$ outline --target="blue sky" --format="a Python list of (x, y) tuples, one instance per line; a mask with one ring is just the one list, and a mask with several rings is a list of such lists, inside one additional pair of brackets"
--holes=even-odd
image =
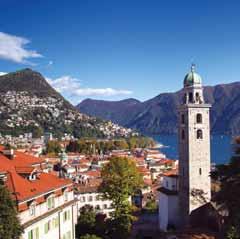
[(62, 1), (0, 0), (0, 72), (9, 72), (28, 67), (41, 72), (44, 76), (48, 78), (49, 82), (74, 104), (86, 98), (116, 100), (133, 97), (142, 100), (146, 100), (166, 91), (175, 91), (181, 88), (184, 75), (189, 71), (190, 65), (193, 61), (197, 66), (197, 70), (203, 78), (204, 84), (209, 85), (238, 81), (240, 72), (240, 5), (239, 1), (204, 0), (198, 1), (170, 0), (123, 0), (119, 1), (107, 0), (82, 0)]

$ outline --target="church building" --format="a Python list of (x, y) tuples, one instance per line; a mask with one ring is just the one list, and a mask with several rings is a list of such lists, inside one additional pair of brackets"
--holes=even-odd
[[(184, 77), (184, 87), (182, 91), (182, 99), (178, 111), (178, 131), (179, 153), (178, 187), (178, 191), (174, 190), (172, 193), (168, 190), (164, 190), (164, 185), (159, 189), (160, 193), (159, 200), (159, 228), (166, 231), (169, 226), (173, 226), (176, 228), (189, 226), (190, 222), (191, 213), (195, 210), (210, 202), (211, 198), (210, 167), (210, 117), (209, 113), (211, 105), (205, 103), (204, 101), (202, 81), (201, 77), (195, 72), (195, 66), (192, 64), (191, 71)], [(176, 205), (172, 205), (169, 200), (172, 202), (173, 194), (175, 198), (174, 200)], [(169, 220), (166, 222), (161, 219), (166, 218), (167, 213)], [(172, 208), (174, 208), (174, 215), (170, 212), (173, 212)]]

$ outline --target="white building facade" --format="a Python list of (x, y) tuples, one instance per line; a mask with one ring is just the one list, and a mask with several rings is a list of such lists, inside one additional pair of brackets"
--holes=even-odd
[(110, 200), (103, 199), (101, 195), (97, 190), (98, 189), (92, 189), (90, 188), (84, 191), (80, 192), (79, 192), (75, 194), (75, 197), (77, 200), (78, 217), (80, 214), (79, 212), (81, 208), (87, 205), (89, 205), (97, 212), (95, 213), (100, 213), (106, 215), (108, 218), (113, 210), (112, 205), (112, 201)]
[(178, 186), (178, 175), (174, 174), (163, 175), (162, 187), (158, 189), (159, 193), (159, 229), (163, 231), (166, 231), (170, 229), (175, 229), (179, 223), (179, 207)]
[[(76, 203), (74, 199), (73, 191), (66, 190), (58, 195), (55, 194), (54, 191), (42, 196), (34, 198), (31, 203), (27, 202), (28, 207), (23, 211), (19, 213), (20, 221), (23, 226), (24, 230), (22, 237), (22, 239), (51, 239), (55, 238), (66, 239), (75, 239), (75, 225), (77, 218)], [(38, 203), (41, 199), (43, 203)], [(58, 189), (59, 192), (63, 189)], [(22, 202), (23, 205), (26, 202)], [(18, 206), (21, 207), (21, 204)]]

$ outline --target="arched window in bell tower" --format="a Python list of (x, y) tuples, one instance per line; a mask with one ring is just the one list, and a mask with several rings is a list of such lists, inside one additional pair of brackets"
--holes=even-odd
[(185, 115), (183, 113), (181, 116), (181, 123), (184, 124), (185, 124)]
[(186, 92), (183, 96), (183, 100), (182, 98), (183, 101), (183, 104), (186, 104), (187, 102), (187, 95)]
[(196, 122), (198, 123), (202, 123), (202, 114), (198, 113), (196, 116)]
[(193, 93), (191, 91), (189, 94), (189, 102), (192, 103), (193, 103)]
[(200, 96), (198, 92), (196, 92), (195, 97), (196, 102), (199, 102), (200, 98)]
[(197, 132), (197, 139), (203, 139), (203, 133), (201, 129), (198, 129)]
[(181, 139), (184, 140), (185, 138), (185, 133), (184, 129), (182, 129), (181, 134)]

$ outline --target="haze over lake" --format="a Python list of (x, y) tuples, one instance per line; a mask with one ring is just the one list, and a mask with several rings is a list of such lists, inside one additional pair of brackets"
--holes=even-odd
[[(224, 135), (215, 135), (211, 136), (211, 162), (218, 164), (224, 163), (228, 162), (232, 154), (232, 146), (231, 144), (232, 140), (232, 136)], [(164, 147), (160, 149), (163, 153), (165, 153), (168, 158), (174, 159), (178, 159), (178, 148), (177, 135), (163, 135), (159, 136), (153, 135), (155, 136), (151, 136), (160, 144), (162, 144), (167, 147)]]

